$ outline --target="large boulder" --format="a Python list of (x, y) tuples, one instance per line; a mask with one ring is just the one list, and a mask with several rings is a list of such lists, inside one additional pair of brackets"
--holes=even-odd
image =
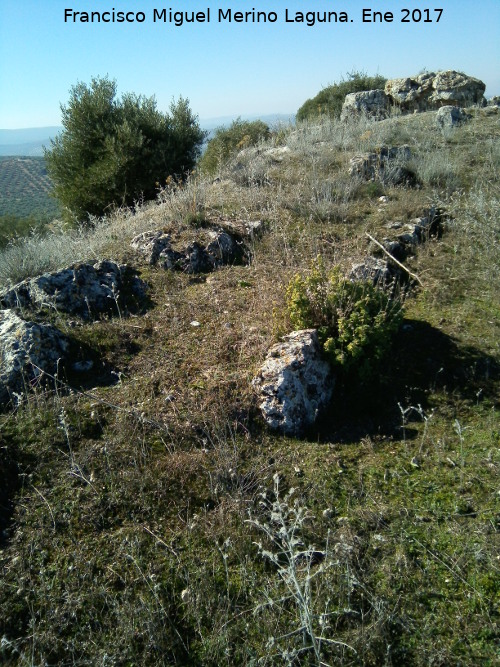
[(65, 360), (69, 347), (69, 340), (58, 330), (53, 326), (24, 321), (11, 309), (0, 310), (0, 404), (6, 405), (13, 392), (21, 392), (25, 389), (43, 380), (45, 374), (56, 375), (59, 363)]
[(392, 104), (404, 112), (423, 111), (436, 109), (449, 105), (461, 107), (469, 107), (475, 105), (484, 105), (484, 94), (486, 87), (484, 83), (478, 79), (453, 70), (425, 73), (412, 77), (393, 79), (386, 82), (385, 92)]
[(384, 90), (375, 90), (351, 93), (347, 94), (344, 101), (341, 113), (341, 120), (346, 120), (351, 117), (364, 115), (372, 117), (376, 119), (381, 119), (387, 117), (390, 104), (390, 100)]
[(315, 422), (319, 414), (328, 404), (331, 399), (334, 383), (330, 365), (324, 360), (316, 329), (293, 332), (284, 337), (283, 341), (271, 347), (262, 366), (252, 383), (258, 394), (260, 410), (265, 421), (271, 428), (287, 435), (299, 435)]
[(0, 294), (0, 305), (7, 308), (32, 308), (51, 307), (55, 310), (78, 315), (87, 320), (102, 313), (121, 313), (120, 308), (125, 302), (125, 295), (144, 298), (146, 286), (127, 266), (110, 261), (101, 261), (94, 264), (76, 264), (57, 272), (47, 273), (35, 278), (28, 279)]

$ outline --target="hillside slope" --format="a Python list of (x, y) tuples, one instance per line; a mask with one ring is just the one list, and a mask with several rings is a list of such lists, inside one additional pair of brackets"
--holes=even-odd
[[(375, 121), (326, 122), (283, 129), (264, 145), (242, 151), (212, 181), (195, 174), (185, 186), (164, 189), (156, 202), (118, 213), (88, 229), (28, 238), (0, 253), (0, 283), (4, 286), (75, 262), (107, 258), (133, 265), (149, 285), (148, 297), (129, 315), (117, 307), (110, 316), (88, 322), (50, 308), (22, 315), (52, 323), (69, 336), (80, 355), (93, 361), (91, 370), (45, 386), (28, 386), (0, 416), (1, 536), (0, 551), (0, 656), (7, 665), (413, 665), (494, 665), (498, 662), (500, 509), (498, 478), (500, 465), (499, 388), (500, 294), (498, 258), (500, 198), (500, 116), (496, 110), (471, 109), (471, 121), (453, 130), (441, 131), (432, 112)], [(276, 435), (263, 424), (251, 382), (271, 345), (292, 329), (285, 305), (286, 286), (297, 271), (307, 274), (320, 256), (327, 267), (339, 266), (345, 274), (378, 250), (374, 240), (394, 239), (432, 207), (443, 212), (442, 232), (413, 249), (402, 262), (415, 278), (408, 282), (404, 320), (375, 379), (367, 383), (338, 382), (327, 414), (300, 439)], [(262, 222), (260, 235), (247, 240), (246, 262), (195, 275), (150, 265), (129, 244), (138, 233), (163, 229), (180, 248), (215, 226), (240, 229), (256, 220)], [(381, 169), (381, 156), (397, 146), (395, 162)]]
[(0, 215), (12, 215), (20, 218), (32, 216), (37, 217), (56, 216), (59, 209), (57, 202), (49, 196), (53, 187), (47, 173), (44, 159), (40, 157), (0, 157)]

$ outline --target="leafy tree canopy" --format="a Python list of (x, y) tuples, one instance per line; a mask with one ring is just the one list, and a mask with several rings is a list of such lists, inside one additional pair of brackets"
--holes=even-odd
[(270, 133), (268, 125), (261, 120), (251, 121), (244, 121), (238, 118), (228, 128), (222, 127), (216, 129), (214, 136), (209, 142), (206, 150), (200, 162), (200, 166), (202, 170), (210, 174), (215, 173), (218, 167), (222, 164), (227, 161), (230, 156), (239, 150), (256, 144), (261, 140), (269, 137)]
[(128, 93), (117, 99), (116, 81), (97, 77), (88, 86), (81, 82), (71, 88), (68, 105), (61, 105), (63, 132), (51, 142), (51, 148), (45, 152), (48, 172), (54, 183), (54, 194), (61, 204), (81, 221), (93, 215), (101, 215), (115, 206), (129, 205), (142, 198), (153, 199), (159, 186), (171, 175), (182, 177), (194, 167), (205, 135), (191, 111), (187, 100), (182, 98), (171, 104), (170, 114), (157, 111), (155, 99)]
[(332, 118), (339, 118), (343, 103), (347, 94), (357, 92), (380, 89), (384, 87), (387, 79), (379, 75), (373, 76), (369, 76), (364, 72), (353, 71), (347, 74), (347, 78), (340, 81), (323, 89), (313, 98), (308, 99), (297, 111), (296, 120), (301, 121), (316, 118), (320, 116), (329, 116)]

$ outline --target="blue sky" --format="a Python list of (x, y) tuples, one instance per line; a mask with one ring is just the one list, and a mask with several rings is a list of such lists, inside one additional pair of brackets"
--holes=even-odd
[[(456, 69), (478, 77), (487, 84), (487, 95), (500, 95), (500, 0), (331, 0), (170, 0), (113, 0), (0, 0), (0, 125), (2, 129), (60, 125), (60, 103), (66, 103), (70, 87), (79, 81), (88, 83), (93, 76), (108, 76), (117, 81), (119, 93), (130, 92), (156, 97), (159, 109), (166, 111), (172, 99), (182, 95), (201, 119), (223, 116), (294, 113), (304, 101), (351, 70), (360, 70), (393, 78), (415, 74), (422, 70)], [(145, 12), (144, 23), (64, 23), (64, 10), (103, 11)], [(308, 25), (285, 22), (285, 8), (292, 18), (296, 11), (346, 11), (353, 22)], [(181, 11), (211, 11), (211, 23), (186, 24), (181, 27), (153, 21), (153, 9)], [(275, 23), (219, 23), (216, 16), (219, 10), (276, 12), (278, 19)], [(433, 8), (444, 8), (440, 23), (401, 23), (403, 8), (431, 8), (431, 18), (438, 16)], [(393, 23), (362, 23), (362, 8), (394, 12)]]

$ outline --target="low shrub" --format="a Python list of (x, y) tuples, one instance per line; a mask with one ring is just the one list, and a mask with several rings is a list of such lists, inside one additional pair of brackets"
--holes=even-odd
[(317, 259), (309, 275), (296, 274), (291, 280), (287, 288), (286, 297), (289, 316), (294, 329), (316, 328), (325, 353), (331, 364), (346, 374), (353, 374), (365, 379), (371, 375), (389, 348), (392, 336), (401, 323), (403, 313), (401, 300), (380, 289), (376, 288), (371, 281), (351, 281), (343, 276), (338, 266), (328, 271), (320, 257)]
[(215, 174), (218, 168), (223, 164), (236, 152), (257, 144), (260, 141), (269, 137), (270, 133), (268, 125), (262, 121), (258, 120), (254, 121), (244, 121), (238, 118), (227, 128), (221, 127), (216, 129), (214, 137), (208, 142), (208, 146), (199, 163), (201, 170), (211, 175)]
[(352, 93), (384, 88), (386, 81), (384, 77), (379, 75), (373, 76), (369, 76), (364, 72), (358, 72), (354, 71), (347, 74), (347, 78), (340, 81), (323, 89), (313, 98), (308, 99), (299, 109), (296, 116), (298, 122), (323, 116), (328, 116), (332, 118), (336, 118), (340, 117), (343, 103), (347, 94)]

